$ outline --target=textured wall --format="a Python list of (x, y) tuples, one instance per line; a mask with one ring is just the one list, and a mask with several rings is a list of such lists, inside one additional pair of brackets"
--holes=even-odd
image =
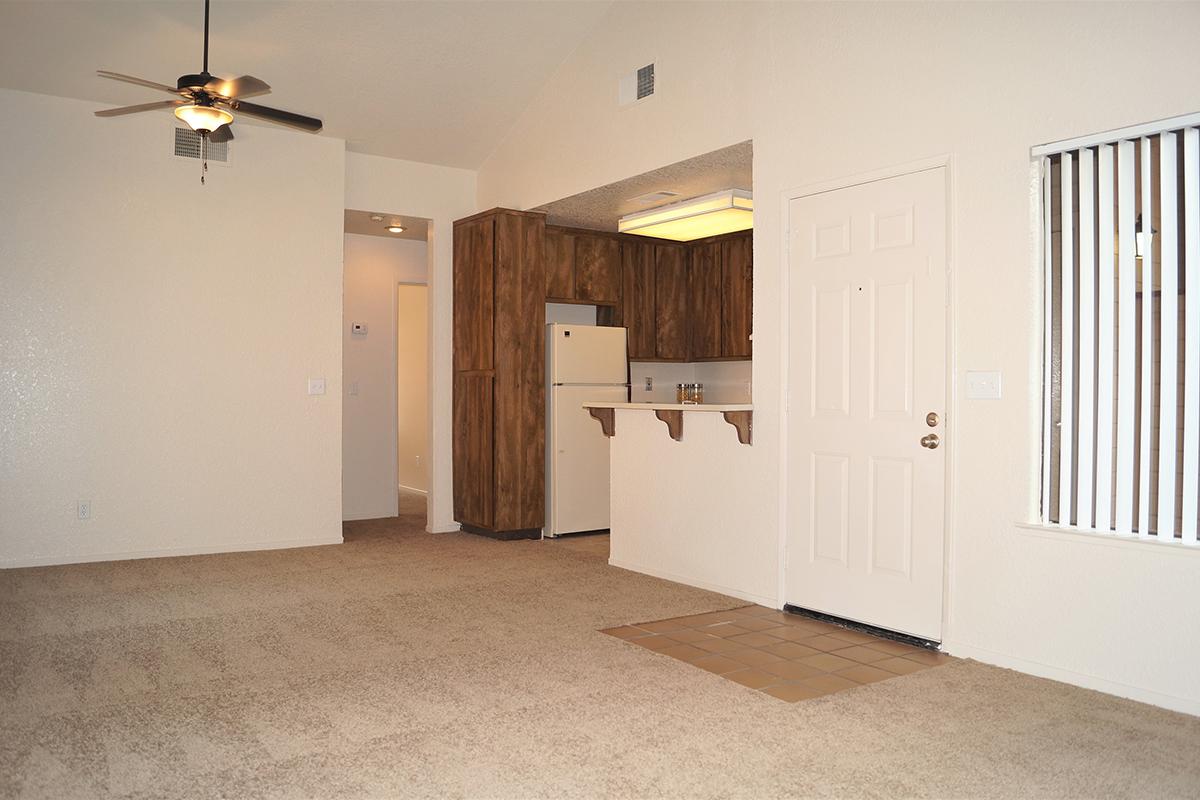
[[(341, 141), (243, 124), (231, 151), (231, 167), (211, 167), (207, 187), (200, 187), (198, 162), (171, 156), (172, 119), (160, 113), (101, 120), (91, 116), (96, 104), (0, 90), (5, 145), (0, 155), (0, 506), (0, 566), (170, 553), (228, 550), (340, 541), (340, 306), (344, 145)], [(309, 377), (325, 377), (329, 393), (310, 397), (305, 386)], [(92, 519), (77, 520), (76, 503), (90, 500)]]
[[(1200, 582), (1200, 558), (1195, 554), (1056, 534), (1040, 537), (1017, 525), (1031, 517), (1037, 501), (1040, 363), (1039, 286), (1031, 208), (1030, 145), (1194, 111), (1200, 102), (1193, 75), (1193, 31), (1200, 29), (1200, 4), (1088, 4), (720, 3), (691, 6), (685, 16), (672, 4), (621, 4), (557, 72), (480, 171), (480, 203), (533, 207), (749, 138), (754, 142), (755, 240), (754, 368), (755, 446), (745, 467), (765, 490), (763, 501), (749, 504), (727, 488), (727, 473), (715, 473), (677, 500), (682, 512), (694, 498), (720, 496), (745, 511), (725, 533), (768, 571), (779, 568), (785, 477), (782, 455), (787, 244), (781, 222), (785, 194), (798, 187), (947, 154), (951, 155), (954, 378), (947, 434), (952, 504), (949, 520), (947, 640), (956, 652), (1200, 713), (1200, 695), (1192, 667), (1200, 657), (1194, 587)], [(616, 107), (615, 75), (655, 59), (660, 95), (636, 107)], [(1001, 369), (1006, 396), (998, 402), (965, 400), (961, 373), (967, 369)], [(696, 537), (714, 537), (722, 522), (714, 518)], [(1136, 71), (1122, 54), (1139, 53)]]

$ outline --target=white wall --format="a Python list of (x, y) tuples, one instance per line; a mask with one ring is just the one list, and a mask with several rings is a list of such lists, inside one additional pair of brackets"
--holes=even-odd
[(428, 371), (428, 288), (423, 285), (400, 285), (397, 292), (396, 319), (397, 373), (399, 377), (397, 385), (397, 440), (398, 466), (397, 481), (400, 487), (424, 493), (428, 492), (428, 400), (429, 394)]
[[(751, 403), (752, 361), (739, 361), (696, 362), (692, 363), (662, 362), (631, 362), (631, 402), (674, 403), (676, 399), (676, 385), (680, 383), (702, 383), (704, 388), (704, 402), (709, 403)], [(646, 390), (646, 378), (651, 378), (651, 388)]]
[[(340, 542), (340, 309), (344, 147), (340, 140), (248, 125), (240, 126), (228, 168), (213, 165), (202, 188), (198, 162), (172, 157), (172, 118), (158, 113), (108, 119), (94, 118), (95, 104), (0, 89), (0, 187), (0, 566)], [(305, 393), (309, 377), (325, 377), (328, 389), (322, 397)], [(76, 519), (76, 503), (91, 501), (91, 520)]]
[(430, 426), (428, 529), (435, 532), (457, 530), (460, 526), (453, 520), (451, 438), (452, 434), (452, 351), (453, 322), (452, 261), (452, 221), (476, 212), (476, 172), (354, 153), (346, 153), (345, 208), (380, 210), (401, 215), (419, 216), (431, 220), (428, 247), (430, 386), (429, 396)]
[[(401, 283), (424, 283), (427, 271), (426, 242), (347, 233), (344, 238), (343, 353), (342, 486), (342, 513), (345, 520), (366, 519), (396, 516), (397, 510), (398, 459), (397, 374), (398, 355), (397, 324), (397, 286)], [(367, 324), (367, 335), (354, 335), (351, 330), (354, 323)], [(424, 418), (419, 426), (427, 427)]]
[[(1194, 31), (1200, 29), (1199, 4), (944, 4), (744, 3), (693, 5), (682, 15), (674, 4), (622, 3), (561, 68), (479, 172), (480, 203), (529, 208), (746, 139), (755, 141), (755, 444), (748, 468), (767, 490), (761, 502), (748, 504), (716, 479), (694, 492), (720, 494), (739, 512), (740, 559), (779, 568), (783, 362), (785, 337), (783, 209), (788, 189), (945, 154), (951, 155), (955, 372), (948, 425), (953, 506), (949, 519), (948, 645), (952, 651), (1200, 713), (1200, 685), (1193, 679), (1200, 648), (1195, 586), (1200, 585), (1200, 557), (1145, 545), (1116, 546), (1061, 534), (1036, 537), (1018, 526), (1036, 506), (1039, 410), (1039, 284), (1031, 219), (1029, 146), (1200, 109), (1200, 92), (1193, 79)], [(654, 58), (661, 94), (649, 103), (621, 110), (615, 106), (616, 75)], [(962, 372), (971, 367), (1002, 370), (1006, 396), (1000, 401), (966, 401), (962, 395)]]

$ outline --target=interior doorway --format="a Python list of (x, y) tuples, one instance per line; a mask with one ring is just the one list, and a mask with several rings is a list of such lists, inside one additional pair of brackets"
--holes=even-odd
[(946, 167), (938, 167), (797, 197), (790, 201), (789, 298), (790, 313), (787, 521), (785, 600), (788, 604), (933, 641), (941, 640), (944, 566), (947, 380), (947, 216)]
[(420, 516), (412, 522), (424, 529), (427, 514), (428, 410), (428, 220), (383, 212), (346, 210), (343, 264), (343, 346), (342, 407), (343, 521), (392, 518), (402, 514)]

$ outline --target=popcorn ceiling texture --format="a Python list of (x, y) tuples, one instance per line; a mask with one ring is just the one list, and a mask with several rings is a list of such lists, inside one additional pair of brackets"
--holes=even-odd
[(409, 499), (398, 519), (349, 523), (341, 546), (0, 571), (0, 797), (495, 797), (576, 797), (991, 796), (1193, 796), (1200, 785), (1200, 764), (1181, 757), (1200, 738), (1200, 719), (971, 662), (956, 663), (793, 705), (599, 632), (599, 628), (744, 605), (734, 599), (608, 567), (593, 538), (502, 543), (462, 534), (423, 534), (423, 507)]

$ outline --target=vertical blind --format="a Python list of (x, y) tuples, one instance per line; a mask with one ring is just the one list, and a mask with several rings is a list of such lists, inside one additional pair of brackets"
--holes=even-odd
[(1035, 148), (1042, 170), (1044, 288), (1044, 375), (1041, 514), (1043, 524), (1197, 545), (1200, 519), (1200, 227), (1200, 114)]

